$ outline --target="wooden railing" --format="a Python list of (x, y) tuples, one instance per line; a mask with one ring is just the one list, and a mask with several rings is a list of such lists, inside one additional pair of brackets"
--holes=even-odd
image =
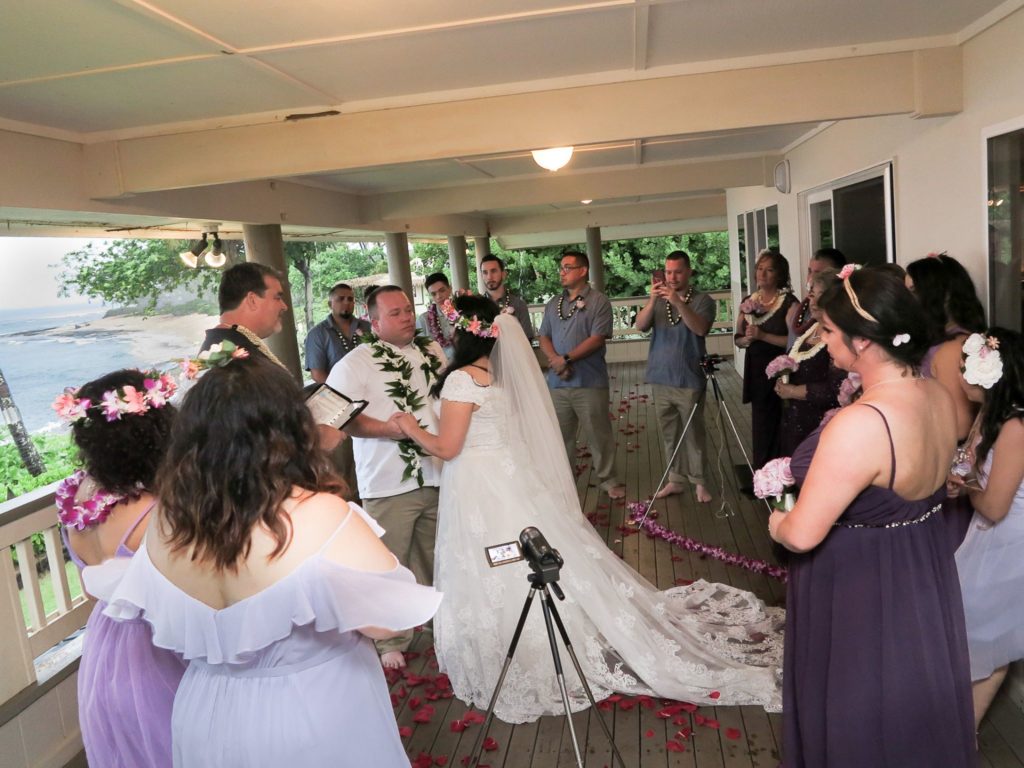
[[(0, 635), (0, 648), (4, 649), (3, 660), (0, 664), (0, 705), (36, 681), (35, 659), (86, 624), (92, 604), (84, 595), (73, 596), (67, 577), (67, 559), (56, 522), (57, 516), (54, 500), (54, 484), (0, 504)], [(37, 558), (33, 548), (32, 536), (41, 533), (45, 547), (44, 560), (49, 572), (56, 608), (48, 613), (44, 607)], [(22, 611), (21, 592), (26, 598), (27, 612)], [(17, 554), (17, 571), (10, 552)]]

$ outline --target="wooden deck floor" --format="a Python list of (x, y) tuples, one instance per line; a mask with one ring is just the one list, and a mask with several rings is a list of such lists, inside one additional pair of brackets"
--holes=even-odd
[[(613, 768), (613, 757), (595, 716), (605, 717), (627, 766), (653, 768), (775, 768), (780, 762), (782, 716), (767, 714), (759, 707), (704, 707), (663, 719), (657, 716), (662, 702), (625, 699), (609, 709), (579, 713), (573, 719), (588, 768)], [(731, 465), (743, 460), (723, 412), (722, 430), (718, 424), (719, 411), (711, 398), (706, 412), (710, 476), (715, 502), (699, 506), (689, 492), (657, 503), (659, 521), (674, 531), (751, 558), (775, 562), (766, 530), (767, 518), (762, 504), (739, 493)], [(666, 589), (678, 581), (702, 578), (751, 590), (771, 605), (783, 605), (786, 587), (773, 578), (672, 548), (666, 543), (624, 531), (625, 504), (610, 502), (593, 486), (589, 466), (579, 476), (578, 486), (584, 513), (595, 516), (597, 527), (611, 549), (658, 587)], [(406, 748), (414, 767), (460, 765), (472, 749), (480, 724), (460, 729), (468, 707), (456, 699), (439, 697), (429, 631), (418, 635), (408, 673), (392, 685), (393, 701)], [(615, 415), (619, 472), (627, 484), (627, 501), (647, 499), (659, 481), (665, 463), (649, 389), (643, 382), (644, 363), (612, 365), (611, 410)], [(535, 723), (514, 726), (495, 720), (489, 732), (492, 750), (485, 751), (480, 763), (495, 768), (546, 768), (576, 765), (564, 717), (544, 717)], [(1004, 696), (998, 699), (979, 736), (982, 768), (1016, 768), (1024, 765), (1024, 714)], [(725, 364), (717, 377), (729, 412), (749, 449), (750, 412), (740, 401), (740, 378)], [(733, 461), (722, 449), (722, 434), (726, 434)]]

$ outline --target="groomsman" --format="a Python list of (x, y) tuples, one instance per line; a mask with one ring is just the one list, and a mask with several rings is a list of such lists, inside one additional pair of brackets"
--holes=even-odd
[(609, 379), (605, 356), (606, 340), (612, 336), (612, 309), (607, 296), (589, 285), (589, 260), (585, 254), (567, 250), (562, 256), (559, 271), (563, 292), (553, 297), (546, 306), (540, 332), (540, 347), (550, 363), (547, 379), (570, 465), (575, 463), (576, 434), (580, 427), (592, 453), (594, 469), (602, 489), (614, 500), (625, 497), (625, 485), (616, 477), (614, 440), (608, 415), (609, 399)]
[(669, 466), (668, 483), (657, 494), (658, 498), (684, 492), (687, 482), (693, 485), (698, 503), (710, 502), (712, 498), (706, 487), (705, 474), (706, 441), (703, 409), (707, 380), (699, 363), (706, 354), (705, 338), (714, 322), (716, 311), (715, 302), (709, 295), (694, 290), (690, 284), (692, 270), (688, 253), (676, 250), (665, 258), (664, 274), (653, 277), (650, 299), (637, 315), (637, 330), (646, 331), (653, 328), (645, 381), (651, 383), (667, 461), (672, 456), (687, 421), (694, 414), (674, 462)]
[(480, 270), (481, 277), (486, 289), (485, 294), (497, 303), (502, 312), (513, 315), (519, 322), (528, 340), (533, 341), (535, 333), (529, 313), (529, 307), (522, 298), (511, 294), (503, 283), (508, 275), (504, 262), (499, 257), (489, 254), (481, 259)]

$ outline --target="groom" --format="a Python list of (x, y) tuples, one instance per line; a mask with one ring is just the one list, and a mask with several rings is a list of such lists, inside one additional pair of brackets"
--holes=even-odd
[[(345, 428), (353, 438), (358, 484), (364, 508), (386, 530), (381, 540), (416, 577), (418, 583), (432, 585), (440, 471), (439, 461), (421, 452), (405, 437), (394, 418), (401, 413), (412, 413), (428, 431), (437, 432), (438, 426), (428, 393), (445, 359), (439, 344), (416, 334), (416, 314), (408, 295), (396, 285), (378, 287), (367, 300), (368, 312), (375, 340), (353, 349), (332, 368), (326, 383), (351, 398), (369, 401), (366, 409)], [(413, 639), (412, 629), (377, 644), (383, 666), (393, 668), (405, 666), (404, 654)]]

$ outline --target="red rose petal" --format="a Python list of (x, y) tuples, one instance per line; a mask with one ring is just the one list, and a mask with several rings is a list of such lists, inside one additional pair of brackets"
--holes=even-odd
[(413, 729), (411, 726), (400, 726), (399, 731), (400, 737), (406, 738), (412, 735)]
[(430, 768), (433, 764), (433, 757), (425, 752), (421, 752), (412, 762), (413, 768)]
[(704, 725), (709, 728), (715, 729), (719, 729), (720, 725), (719, 721), (711, 718), (706, 718), (703, 724)]
[(483, 744), (483, 751), (494, 751), (498, 749), (499, 745), (497, 741), (492, 737), (487, 737)]
[(733, 740), (737, 740), (741, 738), (741, 733), (739, 729), (733, 728), (726, 728), (726, 738)]
[(468, 724), (473, 723), (482, 724), (485, 720), (485, 715), (474, 710), (466, 713), (462, 720)]
[(689, 702), (681, 702), (682, 709), (686, 711), (691, 713), (696, 712), (698, 706)]
[(408, 703), (411, 710), (415, 711), (421, 706), (422, 702), (419, 697), (411, 697)]
[(463, 721), (459, 720), (455, 720), (450, 723), (450, 728), (451, 732), (458, 733), (464, 732), (469, 725)]
[(425, 707), (421, 711), (417, 712), (412, 718), (413, 722), (423, 724), (430, 723), (433, 716), (433, 711)]
[(648, 729), (645, 733), (645, 738), (652, 738), (655, 734), (654, 730), (650, 729)]
[(712, 699), (719, 699), (721, 695), (719, 691), (712, 691), (708, 696)]
[(685, 752), (685, 746), (679, 742), (674, 740), (669, 740), (666, 744), (666, 749), (671, 752)]
[(434, 758), (434, 765), (442, 767), (447, 765), (449, 759), (447, 755), (439, 755)]

